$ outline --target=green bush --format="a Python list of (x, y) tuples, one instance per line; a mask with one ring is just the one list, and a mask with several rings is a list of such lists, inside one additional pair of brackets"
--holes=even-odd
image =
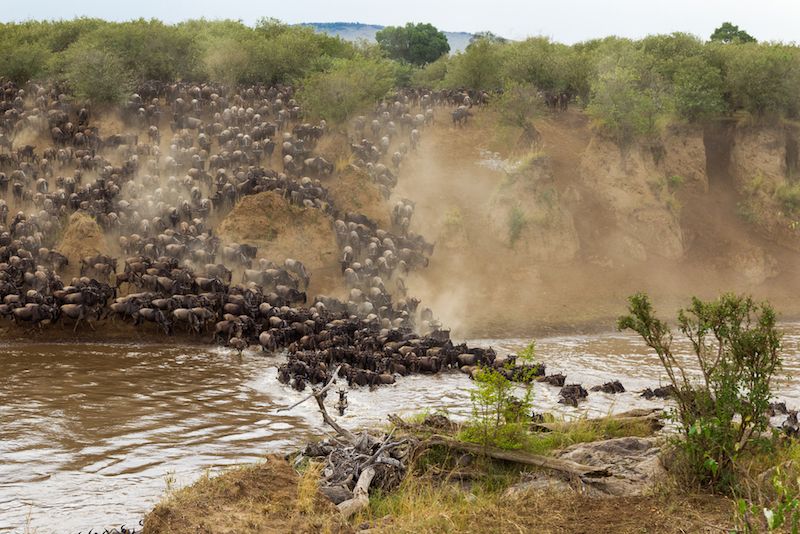
[(502, 94), (492, 103), (492, 107), (497, 111), (501, 124), (518, 128), (522, 130), (521, 142), (527, 149), (540, 142), (540, 134), (532, 122), (543, 113), (544, 104), (536, 89), (529, 85), (509, 83)]
[(507, 49), (507, 45), (485, 39), (479, 39), (470, 44), (466, 50), (450, 58), (449, 64), (442, 85), (448, 88), (470, 88), (484, 90), (493, 90), (503, 87), (502, 70), (503, 55)]
[[(507, 378), (505, 373), (493, 367), (488, 366), (479, 368), (473, 377), (477, 387), (470, 392), (473, 415), (461, 433), (461, 439), (478, 443), (484, 446), (493, 446), (509, 449), (518, 449), (526, 444), (532, 409), (534, 368), (523, 372), (523, 376), (516, 377), (523, 385), (519, 386)], [(535, 356), (535, 342), (532, 342), (516, 356), (520, 363), (532, 364)], [(521, 396), (515, 394), (520, 386), (522, 390)], [(509, 371), (513, 368), (508, 366), (505, 371)]]
[(436, 88), (441, 85), (446, 76), (449, 64), (449, 57), (445, 55), (433, 62), (413, 71), (410, 78), (409, 83), (412, 87), (423, 88)]
[(797, 116), (800, 102), (800, 55), (797, 48), (793, 46), (751, 43), (721, 47), (719, 52), (726, 62), (725, 90), (729, 93), (733, 109), (741, 109), (757, 116), (768, 114), (782, 114), (792, 117)]
[(682, 359), (672, 349), (673, 336), (668, 326), (656, 317), (648, 296), (640, 293), (629, 298), (629, 314), (618, 319), (618, 327), (639, 333), (647, 345), (656, 352), (674, 390), (677, 406), (677, 420), (683, 433), (679, 443), (693, 479), (701, 484), (721, 490), (735, 489), (735, 462), (740, 455), (751, 452), (763, 443), (762, 435), (768, 428), (769, 420), (766, 414), (772, 395), (772, 379), (781, 366), (781, 341), (775, 325), (775, 311), (767, 304), (756, 304), (749, 298), (727, 294), (714, 301), (704, 302), (694, 297), (690, 307), (678, 313), (678, 330), (690, 340), (700, 377), (693, 380)]
[(303, 81), (300, 96), (308, 113), (313, 116), (340, 123), (373, 105), (375, 101), (385, 96), (393, 86), (395, 73), (391, 63), (384, 60), (359, 58), (346, 60), (335, 60), (328, 70), (311, 74)]
[(683, 60), (678, 66), (674, 76), (674, 96), (676, 112), (683, 118), (690, 121), (708, 120), (721, 115), (727, 110), (723, 96), (723, 82), (720, 70), (700, 57), (690, 57)]
[(70, 47), (69, 51), (64, 57), (63, 65), (65, 78), (78, 98), (89, 101), (94, 104), (115, 104), (123, 102), (132, 89), (133, 85), (133, 77), (131, 72), (127, 70), (122, 60), (114, 54), (99, 47), (88, 45)]

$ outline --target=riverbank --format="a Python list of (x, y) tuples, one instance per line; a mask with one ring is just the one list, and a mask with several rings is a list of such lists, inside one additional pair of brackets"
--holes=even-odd
[[(544, 532), (549, 533), (632, 532), (712, 532), (733, 527), (733, 503), (722, 496), (681, 492), (660, 464), (652, 460), (662, 453), (663, 438), (653, 438), (650, 426), (607, 417), (596, 422), (586, 420), (539, 435), (541, 453), (556, 460), (565, 456), (588, 458), (595, 454), (601, 462), (609, 464), (610, 478), (594, 479), (526, 466), (517, 462), (499, 460), (442, 446), (427, 449), (396, 489), (371, 495), (367, 509), (346, 522), (317, 487), (321, 467), (306, 463), (299, 475), (284, 458), (272, 456), (255, 465), (235, 468), (216, 477), (205, 476), (191, 486), (169, 492), (144, 520), (145, 534), (191, 531), (222, 533), (245, 531), (276, 532), (362, 532)], [(446, 429), (437, 418), (427, 418), (404, 427), (389, 430), (395, 441), (410, 433), (419, 439), (458, 434), (458, 429)], [(655, 444), (646, 455), (635, 451), (645, 443)], [(626, 449), (618, 444), (628, 441), (633, 444)], [(616, 452), (601, 455), (601, 450)], [(435, 429), (425, 425), (438, 423)]]

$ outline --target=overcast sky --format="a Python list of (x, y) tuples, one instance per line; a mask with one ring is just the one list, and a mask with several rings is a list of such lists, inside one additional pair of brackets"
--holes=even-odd
[(90, 16), (113, 20), (156, 17), (171, 23), (191, 18), (233, 18), (251, 24), (261, 17), (270, 16), (290, 23), (340, 21), (392, 25), (408, 22), (430, 22), (442, 30), (475, 32), (489, 30), (506, 37), (518, 39), (533, 35), (545, 35), (562, 42), (569, 43), (609, 35), (637, 37), (655, 33), (688, 32), (706, 38), (722, 21), (731, 21), (761, 40), (800, 41), (800, 0), (484, 0), (480, 1), (394, 0), (287, 0), (137, 0), (129, 2), (110, 0), (16, 0), (2, 2), (0, 20), (52, 19)]

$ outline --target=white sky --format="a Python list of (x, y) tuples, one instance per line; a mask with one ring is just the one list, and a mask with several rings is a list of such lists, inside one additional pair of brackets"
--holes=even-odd
[(655, 33), (688, 32), (706, 38), (721, 22), (731, 21), (760, 40), (800, 41), (800, 0), (483, 0), (479, 1), (395, 0), (389, 1), (373, 0), (152, 0), (3, 0), (0, 10), (0, 21), (17, 21), (29, 19), (53, 19), (89, 16), (113, 20), (155, 17), (171, 23), (191, 18), (232, 18), (251, 24), (263, 16), (271, 16), (289, 23), (308, 22), (358, 22), (396, 26), (408, 22), (430, 22), (442, 30), (475, 32), (489, 30), (506, 37), (518, 39), (533, 35), (546, 35), (560, 42), (571, 43), (596, 37), (616, 35), (636, 38)]

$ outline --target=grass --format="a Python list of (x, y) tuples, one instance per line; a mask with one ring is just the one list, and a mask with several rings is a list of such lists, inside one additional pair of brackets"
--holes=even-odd
[[(622, 421), (611, 416), (597, 419), (580, 419), (572, 421), (559, 420), (547, 415), (543, 424), (548, 427), (548, 431), (522, 432), (512, 427), (508, 430), (513, 433), (513, 439), (500, 439), (498, 445), (502, 447), (503, 443), (515, 443), (514, 448), (534, 454), (547, 455), (551, 454), (555, 451), (579, 443), (585, 443), (608, 439), (632, 436), (645, 437), (653, 434), (653, 429), (647, 421)], [(457, 438), (476, 443), (478, 432), (466, 425), (461, 430)], [(500, 438), (504, 438), (504, 434), (500, 433)]]
[(775, 196), (781, 207), (787, 215), (794, 216), (800, 213), (800, 184), (796, 184), (784, 183), (775, 190)]
[(668, 491), (637, 497), (590, 498), (578, 492), (532, 491), (513, 496), (506, 495), (505, 488), (486, 488), (474, 485), (470, 487), (448, 481), (443, 482), (409, 475), (398, 490), (388, 495), (371, 496), (369, 510), (356, 517), (355, 524), (369, 524), (372, 533), (521, 533), (564, 534), (571, 533), (614, 532), (620, 534), (647, 533), (730, 532), (732, 502), (722, 496), (689, 495)]
[(245, 532), (299, 532), (306, 533), (329, 532), (351, 532), (351, 527), (342, 520), (335, 507), (316, 490), (321, 466), (310, 464), (300, 477), (282, 457), (271, 456), (266, 461), (251, 465), (232, 468), (217, 476), (204, 475), (192, 485), (171, 491), (145, 518), (144, 529), (150, 534), (194, 532), (232, 533)]

